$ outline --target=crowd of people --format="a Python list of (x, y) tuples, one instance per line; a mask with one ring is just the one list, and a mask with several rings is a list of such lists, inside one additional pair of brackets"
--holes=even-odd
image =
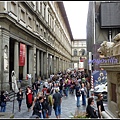
[[(94, 102), (94, 98), (90, 97), (89, 91), (90, 89), (90, 84), (89, 77), (86, 73), (78, 71), (73, 71), (75, 72), (69, 72), (64, 73), (60, 72), (59, 74), (54, 74), (50, 75), (50, 80), (46, 80), (43, 84), (43, 87), (41, 88), (42, 81), (40, 77), (33, 83), (32, 82), (32, 86), (27, 86), (25, 94), (26, 96), (26, 104), (28, 109), (28, 113), (31, 109), (33, 111), (31, 117), (35, 116), (37, 118), (48, 118), (51, 116), (52, 110), (54, 110), (56, 118), (60, 118), (61, 116), (61, 109), (62, 98), (65, 97), (69, 97), (69, 94), (75, 95), (76, 97), (76, 106), (79, 107), (81, 106), (80, 101), (80, 97), (82, 97), (82, 105), (85, 106), (86, 106), (86, 116), (90, 118), (100, 118), (102, 117), (101, 112), (104, 111), (105, 111), (102, 100), (102, 94), (99, 94), (97, 104), (98, 112), (93, 108)], [(17, 94), (17, 99), (19, 108), (19, 112), (21, 111), (21, 107), (23, 98), (23, 93), (21, 88), (19, 88), (19, 92)], [(2, 93), (1, 100), (2, 101), (6, 101), (7, 98), (4, 97), (4, 93)], [(1, 105), (1, 112), (5, 112), (5, 106), (4, 109)]]

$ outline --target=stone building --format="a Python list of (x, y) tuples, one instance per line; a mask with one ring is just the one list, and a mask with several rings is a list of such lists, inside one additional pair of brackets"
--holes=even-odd
[[(117, 40), (114, 39), (114, 36), (120, 33), (120, 10), (120, 2), (118, 1), (103, 1), (99, 2), (95, 1), (89, 3), (88, 17), (87, 24), (87, 50), (92, 52), (93, 56), (93, 59), (99, 59), (99, 53), (97, 53), (97, 50), (100, 46), (100, 49), (103, 55), (100, 57), (103, 57), (102, 63), (98, 66), (94, 65), (93, 71), (94, 70), (99, 70), (99, 68), (102, 68), (107, 71), (108, 93), (108, 110), (112, 113), (115, 118), (120, 118), (120, 83), (119, 77), (120, 79), (120, 70), (119, 66), (120, 62), (119, 48), (120, 41), (119, 37), (116, 37)], [(110, 49), (110, 45), (112, 42), (115, 43), (113, 47), (112, 44)], [(102, 42), (104, 41), (106, 41), (107, 42)]]
[[(92, 59), (98, 59), (99, 57), (99, 53), (98, 55), (97, 50), (100, 46), (100, 45), (103, 41), (107, 41), (111, 42), (114, 36), (120, 31), (120, 27), (119, 16), (120, 16), (118, 10), (119, 12), (119, 1), (90, 1), (89, 4), (88, 12), (87, 23), (87, 27), (86, 25), (87, 31), (87, 51), (92, 52)], [(93, 64), (92, 70), (99, 70), (99, 65)]]
[(63, 2), (56, 2), (50, 1), (46, 2), (42, 1), (27, 1), (23, 2), (17, 1), (4, 1), (0, 2), (0, 46), (0, 77), (1, 87), (7, 88), (8, 90), (11, 89), (11, 74), (12, 70), (14, 70), (16, 74), (16, 79), (18, 80), (22, 79), (22, 84), (27, 85), (26, 75), (29, 73), (32, 74), (33, 80), (31, 81), (34, 81), (37, 76), (41, 76), (43, 78), (48, 78), (51, 73), (56, 73), (60, 71), (63, 71), (70, 67), (71, 63), (71, 52), (72, 54), (71, 42), (73, 38), (69, 24), (64, 7)]
[[(74, 39), (72, 42), (72, 64), (73, 68), (77, 68), (76, 69), (80, 68), (80, 57), (83, 58), (87, 59), (86, 58), (86, 52), (87, 54), (86, 47), (86, 39)], [(87, 63), (86, 62), (84, 63), (83, 61), (82, 65), (83, 63), (83, 68), (86, 69), (87, 69)]]

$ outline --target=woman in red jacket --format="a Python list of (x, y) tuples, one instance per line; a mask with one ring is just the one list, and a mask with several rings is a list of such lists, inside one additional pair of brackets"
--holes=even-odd
[(33, 92), (30, 87), (29, 85), (26, 90), (26, 102), (28, 110), (29, 113), (31, 107), (33, 103), (33, 97), (34, 99), (33, 94)]

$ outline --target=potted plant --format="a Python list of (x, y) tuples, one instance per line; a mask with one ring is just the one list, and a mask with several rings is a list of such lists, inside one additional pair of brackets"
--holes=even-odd
[(76, 118), (89, 118), (85, 115), (87, 115), (86, 112), (80, 111), (77, 110), (76, 112), (75, 110), (75, 114), (71, 113), (73, 119)]

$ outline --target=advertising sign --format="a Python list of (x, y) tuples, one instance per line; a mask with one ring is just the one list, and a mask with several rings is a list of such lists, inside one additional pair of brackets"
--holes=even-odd
[(19, 66), (24, 66), (25, 64), (25, 44), (20, 43), (20, 48), (19, 61)]

